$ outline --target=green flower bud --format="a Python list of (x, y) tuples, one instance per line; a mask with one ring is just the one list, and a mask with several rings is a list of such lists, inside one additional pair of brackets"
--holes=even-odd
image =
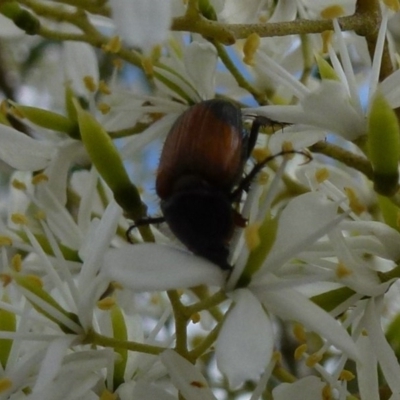
[(131, 218), (135, 220), (140, 218), (144, 213), (144, 209), (137, 189), (131, 182), (125, 169), (120, 155), (108, 134), (90, 113), (82, 109), (75, 100), (81, 137), (92, 162), (101, 176), (113, 192), (116, 201)]
[(367, 148), (368, 156), (372, 166), (374, 175), (374, 189), (379, 193), (387, 196), (391, 196), (396, 192), (399, 178), (398, 169), (398, 164), (400, 153), (400, 131), (398, 121), (395, 113), (389, 104), (381, 93), (377, 92), (372, 100), (371, 107), (368, 116)]
[[(9, 311), (0, 308), (0, 331), (12, 332), (16, 332), (16, 315)], [(10, 339), (0, 339), (0, 363), (4, 370), (6, 367), (7, 363), (13, 341)], [(8, 303), (8, 298), (3, 294), (2, 302)]]
[[(75, 325), (80, 325), (77, 317), (75, 314), (68, 312), (60, 306), (58, 302), (42, 288), (38, 280), (31, 276), (24, 276), (14, 273), (13, 272), (12, 276), (15, 282), (20, 286), (33, 294), (48, 305), (51, 308), (65, 316), (67, 319), (71, 320), (71, 323)], [(58, 319), (54, 314), (43, 308), (43, 305), (28, 298), (35, 310), (57, 324), (63, 332), (68, 333), (76, 333), (61, 320)]]
[(10, 102), (22, 115), (30, 121), (41, 127), (48, 129), (54, 130), (59, 132), (63, 132), (71, 136), (76, 135), (78, 130), (78, 126), (77, 123), (62, 115), (48, 110), (42, 109), (36, 107), (26, 106), (21, 105), (14, 102)]
[(315, 57), (317, 64), (319, 73), (321, 77), (321, 79), (332, 80), (338, 81), (339, 79), (335, 71), (331, 65), (322, 57), (318, 54), (316, 54)]
[[(128, 341), (128, 336), (127, 329), (123, 313), (122, 313), (120, 308), (118, 306), (114, 306), (111, 310), (111, 319), (114, 339), (122, 341)], [(115, 351), (121, 356), (115, 361), (114, 372), (114, 388), (118, 388), (124, 381), (124, 375), (127, 362), (128, 350), (120, 348), (121, 349), (116, 348)]]

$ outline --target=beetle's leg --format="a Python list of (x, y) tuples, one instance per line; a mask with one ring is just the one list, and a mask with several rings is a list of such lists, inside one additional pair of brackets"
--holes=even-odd
[(138, 220), (132, 225), (128, 228), (125, 234), (128, 242), (133, 243), (131, 240), (130, 235), (131, 231), (136, 228), (140, 226), (143, 226), (153, 224), (157, 224), (165, 222), (165, 218), (163, 217), (150, 217), (148, 218), (143, 218)]
[(249, 136), (247, 154), (247, 158), (250, 158), (252, 152), (255, 146), (260, 128), (260, 127), (265, 126), (272, 126), (279, 125), (281, 129), (286, 126), (290, 125), (292, 124), (276, 121), (265, 116), (255, 116), (255, 117), (252, 123)]
[(255, 164), (249, 174), (242, 179), (238, 186), (231, 194), (231, 201), (237, 201), (240, 197), (243, 191), (248, 192), (251, 184), (255, 177), (269, 162), (278, 157), (283, 156), (290, 154), (299, 154), (305, 156), (310, 162), (312, 158), (311, 155), (304, 151), (298, 150), (282, 150), (282, 151), (273, 155), (267, 157), (259, 163)]

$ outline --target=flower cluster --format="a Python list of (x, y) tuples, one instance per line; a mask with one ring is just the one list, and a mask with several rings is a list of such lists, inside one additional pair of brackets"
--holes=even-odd
[[(399, 293), (400, 261), (399, 183), (400, 129), (397, 111), (400, 107), (399, 28), (400, 7), (397, 1), (195, 0), (80, 0), (20, 0), (0, 2), (1, 65), (0, 157), (5, 185), (0, 210), (0, 399), (78, 400), (83, 399), (252, 399), (299, 400), (328, 399), (400, 399)], [(216, 98), (227, 100), (240, 107), (246, 136), (255, 118), (269, 123), (261, 127), (253, 153), (245, 166), (242, 179), (261, 163), (265, 166), (231, 205), (241, 217), (229, 243), (229, 271), (186, 249), (165, 226), (140, 224), (150, 216), (161, 216), (153, 189), (158, 149), (178, 117), (196, 103)], [(133, 220), (138, 227), (128, 229)]]

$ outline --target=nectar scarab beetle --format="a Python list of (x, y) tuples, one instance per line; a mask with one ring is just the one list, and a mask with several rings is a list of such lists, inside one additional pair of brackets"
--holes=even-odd
[(156, 192), (161, 201), (160, 206), (164, 217), (143, 219), (138, 221), (127, 231), (128, 239), (131, 229), (140, 225), (166, 222), (172, 232), (190, 251), (211, 261), (223, 269), (230, 269), (232, 265), (228, 264), (229, 246), (235, 227), (245, 225), (245, 221), (233, 206), (240, 201), (243, 190), (247, 190), (255, 176), (271, 159), (286, 152), (279, 153), (255, 165), (247, 176), (243, 177), (244, 167), (255, 145), (260, 126), (272, 121), (262, 117), (255, 117), (250, 132), (243, 129), (241, 109), (227, 100), (213, 99), (196, 104), (188, 109), (176, 120), (168, 134), (162, 150), (156, 178)]

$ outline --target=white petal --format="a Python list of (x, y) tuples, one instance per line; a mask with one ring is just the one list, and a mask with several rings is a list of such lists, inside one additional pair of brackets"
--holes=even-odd
[(374, 351), (371, 351), (374, 345), (368, 336), (360, 335), (356, 342), (358, 350), (360, 356), (360, 360), (356, 362), (358, 386), (361, 398), (369, 399), (367, 398), (375, 399), (379, 399), (378, 367), (376, 355)]
[(216, 400), (205, 379), (196, 367), (173, 350), (170, 349), (163, 352), (160, 356), (161, 361), (166, 367), (173, 383), (177, 389), (181, 392), (184, 398), (192, 400)]
[(400, 383), (399, 379), (400, 373), (400, 367), (394, 351), (390, 346), (385, 337), (385, 335), (382, 329), (380, 320), (382, 313), (381, 307), (377, 307), (375, 303), (378, 300), (373, 298), (368, 301), (368, 303), (365, 314), (365, 326), (373, 346), (374, 351), (378, 359), (381, 369), (386, 381), (393, 393), (400, 394)]
[(176, 400), (176, 397), (167, 392), (163, 389), (158, 387), (153, 384), (146, 382), (141, 381), (135, 384), (133, 391), (131, 387), (134, 382), (135, 381), (131, 381), (127, 383), (120, 386), (117, 391), (121, 400), (130, 400), (134, 399), (147, 400)]
[(248, 379), (257, 380), (265, 367), (269, 362), (272, 355), (274, 343), (274, 334), (272, 324), (266, 313), (260, 303), (248, 289), (235, 290), (234, 299), (236, 303), (228, 315), (219, 334), (216, 345), (216, 358), (218, 367), (222, 373), (226, 375), (232, 388), (236, 387)]
[(58, 339), (49, 344), (46, 354), (42, 361), (40, 371), (39, 371), (36, 383), (33, 389), (33, 393), (39, 392), (55, 378), (59, 372), (61, 365), (66, 354), (66, 351), (72, 342), (75, 338), (74, 336), (70, 335)]
[(168, 0), (112, 0), (110, 3), (115, 24), (123, 39), (131, 46), (139, 47), (148, 49), (157, 44), (162, 42), (166, 39), (171, 22), (171, 2)]
[(268, 309), (270, 311), (281, 318), (299, 322), (309, 329), (319, 334), (322, 338), (326, 339), (332, 344), (346, 353), (351, 359), (357, 359), (357, 350), (355, 344), (345, 329), (332, 317), (321, 308), (296, 290), (288, 289), (273, 290), (265, 291), (262, 286), (258, 288), (252, 287), (253, 292)]
[(132, 289), (140, 291), (165, 290), (189, 287), (205, 284), (217, 286), (222, 286), (225, 279), (225, 275), (219, 267), (204, 259), (193, 255), (185, 251), (171, 247), (153, 244), (139, 244), (116, 249), (111, 249), (106, 252), (104, 259), (104, 266), (103, 271), (108, 277), (121, 283), (125, 286)]
[(321, 381), (321, 379), (315, 376), (308, 376), (290, 384), (288, 383), (283, 383), (274, 388), (272, 392), (273, 398), (275, 400), (320, 400), (323, 398), (322, 393), (323, 388), (326, 386), (326, 382)]
[(89, 76), (93, 78), (95, 83), (98, 84), (99, 80), (99, 72), (96, 54), (93, 47), (86, 43), (72, 42), (67, 41), (63, 43), (64, 49), (63, 60), (65, 71), (66, 80), (71, 83), (72, 87), (77, 94), (84, 96), (88, 96), (88, 91), (84, 83), (83, 79), (85, 76)]
[(50, 161), (55, 151), (55, 147), (46, 142), (35, 140), (20, 132), (13, 128), (0, 124), (0, 159), (15, 169), (27, 171), (34, 171), (42, 169), (46, 167)]
[(193, 42), (185, 49), (184, 60), (186, 69), (188, 74), (194, 83), (197, 90), (202, 99), (210, 99), (214, 97), (215, 77), (217, 62), (217, 54), (214, 46), (209, 43), (203, 43)]
[(308, 237), (312, 237), (322, 228), (326, 226), (335, 219), (337, 212), (337, 204), (331, 201), (327, 200), (325, 196), (315, 192), (311, 192), (300, 196), (291, 201), (283, 211), (279, 219), (279, 223), (277, 235), (275, 242), (269, 254), (266, 262), (260, 270), (255, 274), (254, 279), (256, 281), (257, 277), (269, 271), (275, 270), (298, 253), (299, 251), (303, 250)]

